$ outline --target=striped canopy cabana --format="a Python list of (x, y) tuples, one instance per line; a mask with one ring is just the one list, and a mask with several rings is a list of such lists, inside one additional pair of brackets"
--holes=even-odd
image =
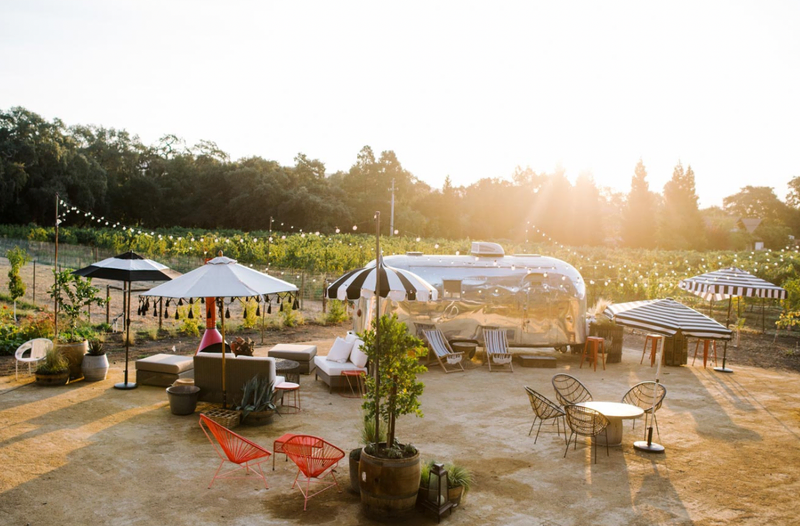
[(704, 338), (729, 340), (731, 336), (731, 331), (716, 321), (670, 298), (664, 299), (630, 302), (611, 305), (604, 310), (604, 315), (620, 325), (636, 328), (668, 336), (673, 336), (679, 331), (685, 336)]
[(721, 299), (735, 296), (754, 297), (776, 299), (786, 299), (787, 294), (785, 289), (755, 276), (744, 270), (734, 267), (714, 271), (679, 281), (679, 287), (705, 299)]

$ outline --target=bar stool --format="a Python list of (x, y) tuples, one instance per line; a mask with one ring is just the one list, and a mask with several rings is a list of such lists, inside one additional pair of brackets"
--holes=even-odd
[(649, 344), (651, 345), (650, 357), (651, 367), (655, 365), (655, 361), (657, 352), (657, 347), (659, 339), (664, 337), (662, 335), (654, 334), (647, 334), (644, 345), (642, 357), (639, 364), (642, 364)]
[(716, 340), (706, 339), (698, 339), (696, 345), (694, 356), (692, 364), (693, 366), (696, 359), (699, 346), (702, 341), (703, 345), (703, 365), (705, 369), (706, 366), (710, 348), (713, 344), (713, 349), (714, 365), (717, 366)]
[[(299, 384), (290, 382), (283, 382), (275, 387), (276, 390), (283, 391), (281, 399), (281, 408), (285, 407), (283, 406), (294, 408), (296, 413), (301, 411), (300, 397), (299, 392), (300, 388)], [(288, 396), (291, 403), (287, 404), (285, 403)], [(278, 411), (279, 415), (280, 411)]]
[(365, 394), (365, 372), (360, 370), (356, 371), (350, 370), (346, 370), (341, 373), (346, 378), (350, 394), (342, 394), (340, 391), (339, 395), (348, 398), (362, 398)]
[(579, 368), (581, 368), (587, 353), (591, 353), (591, 359), (594, 365), (594, 369), (596, 372), (596, 364), (598, 356), (598, 351), (600, 352), (603, 366), (603, 370), (605, 370), (605, 361), (604, 338), (598, 337), (593, 337), (587, 337)]

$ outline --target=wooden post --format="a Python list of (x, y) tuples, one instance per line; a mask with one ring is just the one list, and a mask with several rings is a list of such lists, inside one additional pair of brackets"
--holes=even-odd
[(327, 299), (327, 295), (326, 291), (327, 291), (328, 282), (327, 277), (323, 279), (322, 298), (322, 314), (326, 314)]
[[(59, 219), (58, 214), (59, 196), (57, 192), (55, 196), (56, 199), (55, 238), (54, 269), (58, 269), (58, 235)], [(58, 303), (57, 296), (58, 292), (57, 285), (58, 282), (56, 278), (56, 297), (54, 297), (54, 338), (58, 340)]]
[(162, 296), (158, 301), (159, 317), (159, 321), (158, 330), (160, 331), (162, 330), (163, 314), (163, 304), (164, 300)]
[(110, 326), (110, 285), (107, 285), (106, 298), (106, 324)]
[(34, 258), (33, 263), (33, 300), (32, 300), (35, 305), (36, 301), (36, 261)]
[(304, 292), (305, 278), (305, 274), (304, 271), (301, 275), (300, 299), (300, 310), (302, 310), (304, 306)]

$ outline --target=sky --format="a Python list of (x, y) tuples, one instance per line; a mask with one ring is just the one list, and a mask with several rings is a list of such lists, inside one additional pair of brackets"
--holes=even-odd
[(455, 185), (468, 185), (484, 177), (510, 178), (516, 166), (549, 173), (562, 167), (573, 181), (582, 172), (591, 172), (598, 185), (627, 193), (636, 162), (644, 160), (651, 189), (660, 192), (678, 162), (693, 167), (701, 206), (722, 205), (722, 199), (747, 185), (772, 187), (784, 199), (788, 182), (800, 172), (800, 1), (613, 2), (457, 1), (350, 2), (346, 1), (180, 1), (0, 0), (0, 109), (22, 106), (49, 119), (128, 130), (149, 145), (165, 134), (175, 134), (191, 145), (209, 139), (234, 158), (258, 156), (292, 166), (298, 152), (323, 162), (329, 173), (350, 168), (365, 144), (377, 152), (393, 150), (404, 167), (419, 179), (439, 188), (448, 174)]

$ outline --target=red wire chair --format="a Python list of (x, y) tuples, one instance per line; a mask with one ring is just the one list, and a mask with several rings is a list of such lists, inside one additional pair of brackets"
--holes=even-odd
[[(251, 470), (264, 481), (265, 488), (269, 487), (261, 467), (262, 463), (268, 461), (271, 453), (262, 447), (230, 430), (201, 414), (199, 423), (221, 460), (220, 464), (209, 486), (209, 490), (216, 479), (226, 479), (245, 478)], [(224, 472), (220, 473), (226, 461), (237, 465), (237, 467)], [(245, 477), (231, 475), (241, 469), (245, 469)]]
[[(284, 442), (283, 451), (298, 467), (298, 473), (292, 486), (293, 489), (297, 485), (304, 497), (304, 512), (307, 508), (307, 502), (311, 498), (334, 486), (338, 487), (338, 493), (342, 491), (335, 477), (335, 469), (340, 461), (345, 455), (344, 451), (321, 438), (309, 435), (297, 435)], [(311, 483), (324, 485), (318, 491), (311, 493)], [(305, 478), (305, 490), (303, 486), (303, 480), (298, 486), (298, 479), (302, 473)], [(333, 479), (333, 483), (322, 481), (328, 474)]]

